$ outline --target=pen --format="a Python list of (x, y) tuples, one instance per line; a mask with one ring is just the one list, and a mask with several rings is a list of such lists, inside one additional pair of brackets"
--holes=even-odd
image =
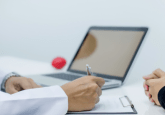
[(88, 64), (86, 64), (87, 75), (92, 75), (91, 66), (90, 68)]

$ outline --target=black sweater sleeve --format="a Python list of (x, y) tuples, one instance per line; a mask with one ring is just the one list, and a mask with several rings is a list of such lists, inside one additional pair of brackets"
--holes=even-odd
[(159, 91), (158, 96), (158, 98), (159, 102), (164, 109), (165, 109), (165, 86)]

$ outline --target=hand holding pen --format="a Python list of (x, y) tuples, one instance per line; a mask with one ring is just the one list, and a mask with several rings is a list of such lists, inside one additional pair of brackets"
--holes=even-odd
[(102, 90), (101, 89), (105, 82), (103, 78), (99, 77), (92, 76), (91, 66), (90, 68), (88, 64), (87, 67), (87, 76), (81, 77), (62, 86), (61, 87), (64, 91), (68, 97), (68, 111), (87, 111), (92, 110), (99, 101), (102, 94)]

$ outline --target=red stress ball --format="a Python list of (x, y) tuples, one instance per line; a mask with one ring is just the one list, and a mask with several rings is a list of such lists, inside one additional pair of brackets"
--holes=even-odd
[(66, 62), (66, 60), (65, 59), (61, 57), (59, 57), (55, 58), (52, 62), (52, 66), (56, 68), (57, 69), (61, 69), (65, 66)]

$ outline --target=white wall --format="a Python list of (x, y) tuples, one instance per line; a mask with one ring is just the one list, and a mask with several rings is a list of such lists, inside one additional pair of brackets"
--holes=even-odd
[[(8, 55), (31, 59), (45, 61), (50, 62), (54, 57), (58, 56), (62, 56), (66, 58), (70, 62), (79, 45), (85, 34), (88, 28), (93, 25), (108, 26), (146, 26), (150, 29), (148, 33), (132, 68), (130, 74), (133, 73), (141, 77), (142, 75), (150, 73), (153, 70), (158, 67), (165, 69), (165, 4), (163, 4), (162, 0), (0, 0), (0, 56)], [(131, 80), (134, 80), (133, 76)]]

